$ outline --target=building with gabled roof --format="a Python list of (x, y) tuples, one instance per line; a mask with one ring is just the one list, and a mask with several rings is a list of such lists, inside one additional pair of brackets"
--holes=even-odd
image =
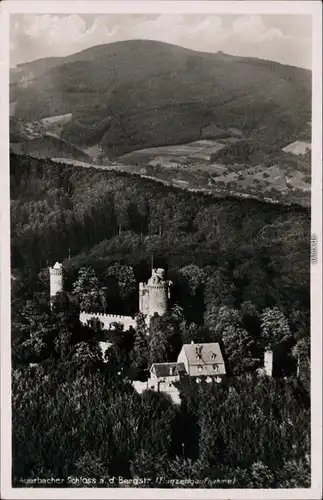
[(155, 363), (151, 365), (150, 372), (150, 376), (147, 382), (147, 389), (150, 390), (167, 393), (172, 399), (176, 403), (180, 403), (179, 391), (178, 390), (174, 383), (178, 382), (183, 376), (187, 375), (184, 363), (170, 362), (166, 362), (164, 363)]
[(226, 369), (221, 349), (219, 343), (210, 343), (194, 344), (193, 342), (190, 344), (185, 344), (183, 345), (177, 360), (178, 363), (184, 363), (187, 374), (192, 377), (216, 377), (220, 379), (219, 382), (226, 373)]
[(180, 403), (180, 395), (175, 383), (181, 380), (184, 376), (194, 377), (197, 383), (204, 377), (207, 382), (220, 382), (226, 374), (225, 364), (219, 343), (210, 343), (194, 344), (193, 342), (190, 344), (184, 344), (179, 354), (176, 362), (154, 363), (150, 369), (150, 376), (147, 382), (147, 389), (166, 393), (170, 396), (175, 403)]
[(154, 377), (158, 378), (165, 377), (177, 377), (177, 379), (181, 375), (186, 373), (185, 365), (183, 363), (171, 362), (167, 362), (163, 363), (155, 363), (151, 366), (150, 371), (151, 376), (154, 378)]

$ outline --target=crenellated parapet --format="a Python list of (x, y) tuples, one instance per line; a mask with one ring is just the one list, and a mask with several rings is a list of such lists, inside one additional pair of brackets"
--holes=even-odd
[(88, 313), (82, 310), (80, 314), (88, 315), (92, 317), (112, 318), (121, 319), (125, 319), (130, 317), (132, 319), (134, 318), (130, 316), (119, 315), (115, 314), (97, 313)]
[[(165, 280), (165, 272), (163, 268), (152, 269), (152, 273), (147, 283), (139, 282), (139, 312), (144, 315), (147, 326), (149, 326), (151, 318), (156, 314), (162, 316), (168, 311), (168, 300), (170, 296), (170, 292), (171, 282)], [(96, 313), (81, 311), (79, 318), (81, 323), (85, 325), (89, 324), (93, 319), (99, 321), (104, 329), (108, 329), (113, 328), (113, 323), (119, 323), (127, 330), (132, 327), (136, 330), (137, 324), (135, 317), (115, 314)], [(64, 287), (63, 276), (63, 265), (57, 261), (54, 266), (49, 268), (50, 276), (50, 293), (51, 305), (53, 302), (53, 298), (59, 293), (63, 292)]]
[(136, 321), (133, 317), (113, 314), (95, 313), (89, 313), (82, 311), (79, 317), (81, 324), (88, 325), (91, 320), (96, 319), (102, 323), (104, 329), (110, 329), (116, 323), (122, 324), (125, 330), (127, 330), (131, 327), (136, 329)]
[(51, 267), (49, 268), (50, 270), (50, 275), (57, 276), (61, 276), (62, 274), (62, 270), (60, 269), (56, 269), (55, 267)]

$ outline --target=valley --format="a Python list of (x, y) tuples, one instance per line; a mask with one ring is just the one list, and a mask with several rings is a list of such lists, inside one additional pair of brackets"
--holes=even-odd
[(68, 57), (44, 59), (21, 65), (11, 71), (10, 82), (10, 130), (11, 150), (17, 154), (24, 154), (40, 158), (60, 159), (66, 163), (80, 163), (129, 172), (184, 189), (222, 195), (254, 198), (286, 204), (296, 203), (306, 206), (310, 204), (311, 170), (311, 74), (307, 70), (252, 58), (233, 57), (222, 53), (202, 53), (163, 43), (144, 40), (133, 40), (94, 47)]
[(236, 129), (212, 131), (218, 137), (214, 139), (202, 139), (188, 143), (166, 146), (161, 146), (133, 151), (110, 160), (108, 155), (99, 144), (88, 147), (75, 146), (62, 138), (63, 126), (71, 121), (72, 114), (44, 118), (31, 122), (20, 120), (13, 120), (12, 135), (11, 150), (17, 154), (25, 154), (39, 158), (50, 158), (55, 161), (74, 165), (122, 171), (146, 177), (169, 186), (212, 194), (235, 196), (245, 198), (261, 199), (267, 202), (288, 204), (297, 203), (308, 206), (310, 202), (311, 179), (310, 170), (310, 143), (301, 142), (301, 148), (293, 143), (282, 149), (268, 148), (242, 136), (241, 130)]

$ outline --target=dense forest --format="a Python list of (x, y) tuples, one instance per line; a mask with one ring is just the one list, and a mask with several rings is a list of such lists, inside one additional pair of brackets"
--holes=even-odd
[[(309, 274), (310, 215), (308, 208), (272, 205), (253, 200), (214, 197), (168, 188), (135, 175), (77, 167), (11, 154), (12, 338), (13, 486), (25, 486), (21, 478), (63, 478), (62, 486), (126, 486), (112, 483), (114, 477), (151, 479), (145, 486), (178, 487), (182, 478), (190, 478), (196, 487), (310, 487)], [(132, 380), (145, 380), (150, 363), (175, 360), (182, 344), (191, 341), (220, 341), (224, 352), (229, 377), (221, 384), (197, 384), (189, 379), (179, 382), (182, 405), (176, 407), (166, 395), (149, 391), (139, 394), (133, 389)], [(148, 336), (143, 318), (137, 314), (137, 331), (124, 331), (117, 325), (115, 331), (105, 331), (80, 325), (78, 317), (80, 308), (135, 315), (138, 310), (138, 283), (149, 278), (152, 255), (156, 266), (164, 267), (173, 285), (169, 312), (161, 318), (155, 317)], [(49, 308), (48, 266), (63, 260), (65, 271), (65, 290)], [(269, 347), (277, 351), (277, 375), (272, 379), (261, 374), (264, 349)], [(97, 343), (103, 340), (113, 341), (105, 360)], [(158, 484), (158, 477), (171, 478), (172, 484)]]

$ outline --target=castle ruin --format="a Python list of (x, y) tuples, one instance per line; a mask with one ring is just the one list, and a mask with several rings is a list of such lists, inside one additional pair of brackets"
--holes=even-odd
[(155, 314), (162, 316), (167, 312), (168, 306), (168, 300), (170, 296), (170, 290), (171, 282), (165, 280), (165, 273), (164, 269), (159, 268), (157, 269), (152, 269), (152, 274), (147, 283), (139, 283), (139, 312), (145, 316), (147, 324), (149, 327), (150, 320)]
[[(170, 292), (171, 282), (165, 280), (165, 272), (163, 268), (152, 269), (152, 274), (148, 282), (139, 284), (139, 312), (144, 315), (147, 326), (149, 327), (151, 318), (156, 314), (160, 316), (164, 315), (168, 309), (168, 300), (170, 297)], [(87, 325), (94, 321), (106, 329), (110, 328), (116, 323), (123, 325), (125, 331), (131, 327), (136, 328), (136, 321), (134, 317), (120, 315), (81, 311), (80, 316), (81, 323)], [(57, 262), (52, 268), (49, 268), (50, 274), (50, 299), (52, 300), (55, 295), (63, 291), (63, 265)]]

